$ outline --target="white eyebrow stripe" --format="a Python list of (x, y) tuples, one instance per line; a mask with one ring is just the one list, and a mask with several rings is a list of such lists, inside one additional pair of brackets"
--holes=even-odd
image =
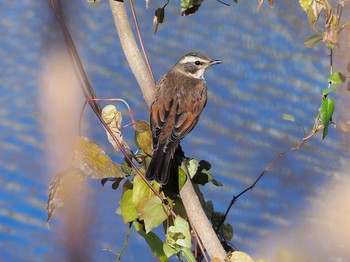
[(197, 61), (204, 62), (206, 62), (206, 60), (198, 57), (192, 56), (189, 56), (185, 57), (179, 62), (184, 64), (187, 63), (193, 63)]

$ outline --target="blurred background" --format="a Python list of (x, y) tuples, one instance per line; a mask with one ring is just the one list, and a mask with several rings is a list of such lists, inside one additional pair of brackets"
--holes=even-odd
[[(144, 2), (136, 3), (136, 9), (144, 41), (156, 79), (166, 72), (183, 55), (191, 51), (200, 51), (225, 63), (207, 70), (206, 79), (209, 90), (209, 99), (198, 125), (182, 143), (187, 156), (208, 160), (212, 165), (212, 174), (225, 185), (221, 188), (210, 185), (203, 188), (207, 200), (212, 199), (216, 210), (224, 212), (232, 197), (250, 185), (268, 163), (281, 152), (296, 144), (304, 135), (301, 125), (307, 130), (311, 128), (321, 102), (321, 91), (328, 86), (329, 60), (327, 51), (322, 43), (311, 49), (304, 46), (304, 39), (313, 34), (298, 1), (276, 1), (273, 9), (265, 2), (260, 11), (256, 11), (257, 1), (239, 1), (226, 6), (214, 0), (206, 0), (195, 15), (181, 18), (179, 2), (170, 2), (166, 9), (165, 21), (154, 35), (153, 22), (154, 11), (166, 2), (150, 1), (148, 10)], [(109, 185), (102, 187), (99, 181), (93, 180), (73, 189), (77, 202), (68, 204), (54, 215), (49, 230), (46, 224), (46, 205), (49, 186), (54, 177), (68, 166), (73, 142), (79, 131), (79, 114), (84, 102), (64, 45), (63, 37), (47, 1), (6, 1), (0, 11), (0, 99), (2, 106), (0, 110), (0, 261), (114, 261), (116, 256), (105, 248), (121, 252), (128, 227), (116, 213), (121, 190), (113, 191)], [(249, 192), (234, 205), (227, 220), (234, 228), (233, 244), (253, 257), (278, 261), (278, 255), (287, 249), (308, 261), (350, 261), (349, 212), (350, 185), (349, 172), (349, 133), (338, 125), (330, 127), (329, 134), (325, 140), (318, 134), (299, 151), (288, 154)], [(148, 110), (121, 49), (108, 1), (95, 4), (80, 1), (62, 1), (62, 10), (90, 80), (98, 98), (123, 98), (129, 103), (137, 119), (148, 120)], [(83, 135), (97, 143), (117, 162), (121, 162), (121, 157), (108, 142), (104, 130), (89, 108), (84, 114)], [(144, 240), (133, 230), (123, 257), (125, 261), (149, 261), (155, 260)], [(335, 122), (346, 123), (350, 118), (348, 112), (349, 96), (345, 86), (342, 91), (332, 94), (336, 101)], [(335, 70), (345, 72), (349, 54), (348, 32), (344, 31), (344, 38), (334, 54)], [(132, 144), (134, 131), (130, 128), (124, 132), (124, 138)], [(298, 123), (282, 120), (283, 113), (292, 114)], [(117, 104), (124, 113), (124, 124), (130, 123), (124, 106)], [(349, 8), (343, 11), (344, 21), (349, 18)]]

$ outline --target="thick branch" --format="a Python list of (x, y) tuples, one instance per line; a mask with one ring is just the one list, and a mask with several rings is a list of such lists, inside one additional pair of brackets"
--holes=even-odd
[(142, 57), (134, 37), (125, 8), (124, 2), (121, 1), (109, 0), (114, 20), (122, 47), (128, 62), (130, 66), (132, 71), (136, 78), (140, 87), (144, 98), (149, 108), (152, 102), (155, 90), (154, 82)]
[[(124, 52), (135, 76), (139, 84), (145, 100), (150, 107), (155, 93), (154, 84), (151, 75), (146, 66), (139, 51), (129, 24), (129, 20), (126, 13), (124, 2), (120, 1), (110, 0), (110, 3), (114, 19), (117, 30), (122, 46)], [(189, 178), (181, 190), (180, 194), (190, 221), (202, 242), (211, 259), (216, 257), (222, 260), (227, 256), (211, 225), (206, 216), (204, 211), (194, 190), (190, 179)]]
[[(188, 174), (187, 176), (188, 178), (180, 193), (181, 198), (184, 204), (185, 209), (192, 226), (193, 226), (197, 233), (205, 248), (208, 253), (211, 260), (214, 258), (219, 258), (222, 262), (226, 257), (226, 253), (222, 246), (203, 209), (200, 202), (198, 197), (193, 187), (192, 182)], [(182, 166), (183, 170), (187, 171), (187, 168), (183, 161)]]

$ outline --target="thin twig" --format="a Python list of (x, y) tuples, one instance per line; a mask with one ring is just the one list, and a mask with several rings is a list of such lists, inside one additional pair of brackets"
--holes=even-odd
[(305, 143), (319, 131), (319, 130), (323, 128), (318, 126), (320, 116), (319, 113), (315, 120), (314, 125), (312, 129), (308, 135), (301, 139), (301, 141), (293, 147), (290, 148), (278, 154), (263, 170), (251, 185), (245, 189), (237, 195), (233, 197), (223, 217), (223, 218), (218, 226), (215, 230), (216, 233), (218, 233), (221, 227), (226, 219), (229, 212), (233, 205), (237, 202), (239, 198), (247, 192), (253, 189), (256, 185), (269, 170), (277, 163), (288, 153), (299, 150), (303, 147)]
[(128, 231), (127, 232), (125, 242), (123, 246), (121, 251), (120, 252), (118, 256), (117, 261), (121, 261), (122, 254), (123, 254), (128, 244), (131, 231), (132, 223), (133, 222), (129, 223)]
[[(144, 176), (134, 162), (130, 158), (124, 148), (114, 134), (107, 124), (106, 124), (101, 115), (102, 110), (97, 100), (93, 89), (89, 81), (82, 64), (80, 58), (68, 29), (65, 23), (63, 17), (59, 13), (54, 4), (54, 0), (48, 0), (54, 13), (64, 34), (65, 41), (70, 55), (73, 63), (76, 67), (74, 69), (78, 79), (82, 76), (82, 82), (79, 79), (80, 87), (86, 99), (86, 100), (90, 100), (89, 104), (103, 126), (106, 129), (113, 139), (121, 152), (130, 163), (132, 167), (135, 171), (151, 189), (154, 194), (164, 203), (173, 216), (177, 216), (176, 215), (172, 208), (161, 195)], [(97, 101), (93, 101), (93, 99)]]
[(215, 0), (218, 2), (226, 6), (230, 6), (231, 5), (227, 3), (220, 0)]
[(200, 249), (206, 262), (210, 262), (209, 261), (205, 252), (202, 241), (201, 240), (199, 237), (197, 232), (191, 221), (189, 219), (189, 222), (190, 224), (196, 239), (197, 239), (197, 242)]
[[(61, 11), (57, 9), (55, 5), (54, 0), (49, 0), (50, 5), (61, 28), (62, 29), (66, 45), (69, 51), (69, 55), (71, 56), (71, 61), (81, 89), (86, 99), (92, 98), (96, 98), (94, 91), (89, 81), (76, 48), (72, 38), (67, 27), (63, 17)], [(95, 113), (99, 113), (102, 111), (100, 106), (98, 102), (95, 100), (91, 106)]]

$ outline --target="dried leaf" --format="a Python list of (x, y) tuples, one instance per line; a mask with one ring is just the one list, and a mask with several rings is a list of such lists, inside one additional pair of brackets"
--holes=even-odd
[(119, 167), (109, 158), (103, 150), (94, 143), (86, 138), (80, 136), (76, 141), (74, 154), (73, 159), (73, 166), (80, 168), (86, 175), (92, 178), (97, 179), (117, 177), (121, 178), (125, 177), (123, 173)]
[(311, 5), (307, 10), (307, 15), (309, 23), (311, 27), (315, 27), (316, 23), (318, 19), (318, 16), (316, 16), (313, 8), (312, 7)]
[[(264, 0), (259, 0), (257, 8), (257, 12), (258, 11), (260, 10), (262, 3), (263, 5)], [(271, 8), (272, 6), (273, 8), (273, 0), (268, 0), (268, 2)]]
[(261, 6), (264, 1), (265, 0), (259, 0), (257, 7), (257, 11), (259, 11)]
[(292, 115), (288, 114), (283, 114), (282, 117), (285, 121), (286, 120), (290, 121), (295, 122), (295, 119)]
[(323, 35), (321, 34), (317, 34), (313, 35), (308, 38), (304, 41), (304, 45), (309, 48), (310, 48), (315, 45), (315, 44), (323, 39)]
[[(76, 192), (78, 186), (82, 185), (85, 180), (86, 176), (80, 169), (76, 168), (70, 168), (58, 174), (50, 185), (49, 190), (49, 195), (47, 205), (47, 222), (49, 222), (55, 211), (59, 208), (63, 206), (69, 196), (69, 193)], [(74, 181), (74, 183), (70, 182)]]
[[(124, 145), (123, 140), (120, 128), (121, 128), (122, 116), (121, 111), (120, 113), (114, 105), (107, 105), (107, 106), (103, 108), (101, 115), (103, 119), (106, 123), (114, 135), (121, 145)], [(119, 147), (117, 143), (114, 140), (110, 133), (106, 130), (108, 140), (112, 145), (115, 149), (117, 151), (119, 151)]]
[(161, 8), (156, 9), (153, 21), (154, 27), (154, 33), (156, 33), (158, 29), (159, 24), (160, 24), (164, 22), (165, 14), (165, 6), (167, 5), (165, 5)]

